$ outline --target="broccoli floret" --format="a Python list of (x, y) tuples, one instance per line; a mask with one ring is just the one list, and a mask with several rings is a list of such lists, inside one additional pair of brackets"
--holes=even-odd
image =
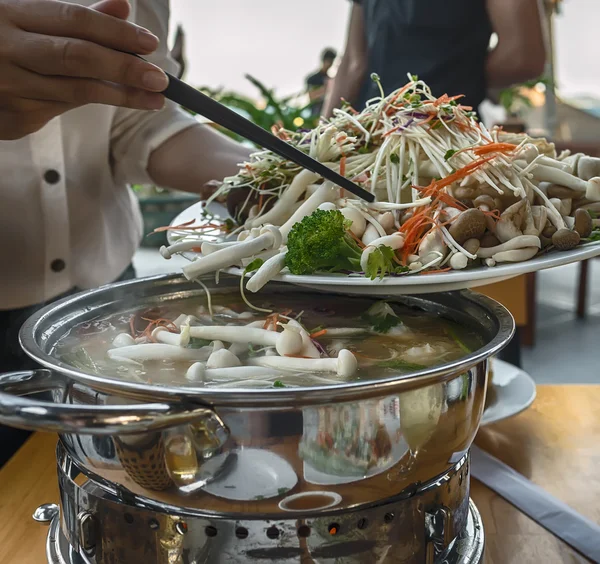
[(319, 209), (294, 225), (288, 236), (286, 260), (286, 265), (293, 274), (302, 275), (311, 274), (318, 271), (360, 271), (361, 249), (354, 239), (349, 235), (348, 230), (351, 224), (338, 210), (325, 211)]

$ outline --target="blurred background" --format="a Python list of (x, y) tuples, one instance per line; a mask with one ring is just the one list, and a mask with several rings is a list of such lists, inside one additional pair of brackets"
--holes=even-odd
[[(271, 0), (222, 0), (215, 2), (192, 0), (172, 0), (171, 42), (174, 55), (183, 62), (184, 79), (230, 106), (266, 129), (279, 122), (289, 129), (312, 126), (319, 114), (309, 105), (322, 80), (322, 53), (327, 47), (336, 53), (327, 74), (334, 77), (344, 46), (350, 11), (349, 0), (304, 0), (300, 3)], [(559, 152), (564, 149), (600, 157), (600, 41), (597, 27), (600, 20), (600, 2), (596, 0), (539, 0), (544, 7), (543, 25), (547, 42), (547, 60), (544, 73), (537, 79), (495, 93), (496, 102), (485, 100), (479, 114), (486, 125), (501, 124), (506, 128), (546, 137), (555, 143)], [(600, 382), (600, 372), (597, 368), (596, 335), (600, 334), (600, 259), (529, 275), (520, 286), (508, 287), (504, 292), (521, 294), (511, 309), (521, 324), (520, 344), (525, 346), (515, 352), (512, 361), (526, 369), (538, 383), (577, 382)], [(159, 188), (137, 186), (148, 233), (157, 225), (165, 225), (182, 209), (190, 205), (192, 196), (168, 193)], [(146, 239), (134, 262), (140, 276), (172, 271), (179, 266), (176, 258), (169, 262), (163, 261), (155, 250), (162, 242), (155, 236)]]

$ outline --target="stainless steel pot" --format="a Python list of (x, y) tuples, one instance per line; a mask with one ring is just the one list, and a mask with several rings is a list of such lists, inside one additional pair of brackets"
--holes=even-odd
[[(46, 307), (27, 321), (21, 331), (21, 346), (45, 369), (0, 375), (0, 421), (17, 427), (58, 431), (70, 459), (84, 474), (107, 491), (142, 506), (160, 506), (165, 512), (222, 518), (257, 515), (273, 518), (290, 518), (300, 510), (305, 515), (335, 514), (352, 508), (373, 506), (386, 499), (407, 497), (451, 470), (465, 457), (477, 430), (484, 407), (488, 359), (506, 345), (514, 331), (514, 321), (506, 309), (489, 298), (468, 292), (391, 299), (434, 312), (477, 329), (486, 344), (482, 348), (454, 362), (406, 376), (323, 387), (237, 391), (233, 390), (158, 386), (87, 374), (52, 357), (52, 346), (77, 323), (133, 308), (155, 306), (202, 295), (202, 287), (174, 275), (118, 283), (71, 297)], [(381, 465), (362, 469), (339, 465), (332, 471), (311, 456), (310, 442), (322, 421), (342, 423), (352, 417), (361, 435), (375, 441), (377, 430), (385, 426), (393, 443)], [(238, 279), (223, 277), (214, 292), (237, 291)], [(272, 283), (268, 291), (296, 294), (310, 291)], [(330, 458), (336, 457), (336, 446), (331, 444)], [(336, 295), (336, 303), (346, 298)]]

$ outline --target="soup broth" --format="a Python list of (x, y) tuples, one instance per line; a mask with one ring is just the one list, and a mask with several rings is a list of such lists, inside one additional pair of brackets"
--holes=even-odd
[[(54, 355), (74, 367), (89, 373), (138, 382), (174, 386), (201, 386), (242, 388), (332, 385), (345, 381), (373, 380), (409, 373), (455, 360), (482, 346), (482, 339), (471, 329), (439, 316), (397, 302), (297, 292), (293, 295), (274, 293), (260, 297), (253, 296), (254, 305), (273, 313), (252, 310), (236, 292), (226, 293), (214, 292), (210, 306), (204, 297), (170, 302), (158, 308), (134, 310), (89, 321), (76, 326), (58, 342), (53, 351)], [(309, 367), (316, 358), (334, 360), (343, 349), (352, 353), (357, 366), (350, 376), (344, 376), (333, 370), (302, 368), (272, 368), (273, 363), (288, 363), (291, 357), (298, 364)], [(302, 334), (302, 350), (292, 354), (281, 354), (273, 344), (258, 343), (252, 338), (245, 338), (254, 330), (281, 333), (285, 330)], [(236, 332), (235, 342), (210, 335), (219, 335), (219, 328)], [(210, 358), (216, 360), (229, 365), (212, 371)], [(189, 369), (194, 363), (202, 377), (191, 378)], [(271, 357), (269, 368), (261, 367)], [(202, 330), (202, 338), (193, 336)], [(248, 367), (247, 375), (242, 367)]]

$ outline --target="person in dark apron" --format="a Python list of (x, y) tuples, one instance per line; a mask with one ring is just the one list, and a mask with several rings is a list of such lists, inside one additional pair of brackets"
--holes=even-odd
[[(545, 62), (545, 49), (538, 0), (393, 0), (353, 0), (345, 52), (336, 76), (324, 104), (323, 116), (330, 117), (343, 98), (361, 110), (370, 99), (380, 96), (379, 87), (371, 78), (372, 72), (377, 74), (386, 95), (408, 83), (408, 74), (416, 75), (430, 87), (434, 96), (463, 94), (462, 104), (473, 107), (475, 112), (486, 97), (488, 90), (502, 88), (541, 76)], [(502, 354), (504, 359), (520, 367), (521, 363), (519, 331)], [(495, 47), (491, 49), (491, 39), (494, 32), (497, 39)]]
[[(379, 90), (370, 78), (371, 73), (378, 73), (386, 95), (408, 82), (407, 74), (416, 75), (427, 83), (435, 96), (464, 94), (465, 98), (460, 102), (477, 110), (490, 88), (501, 88), (540, 76), (545, 65), (545, 52), (538, 0), (457, 0), (450, 2), (443, 0), (353, 0), (346, 47), (338, 72), (323, 108), (323, 115), (328, 117), (343, 97), (360, 110), (369, 99), (379, 95)], [(489, 49), (493, 32), (498, 38), (496, 48)]]

